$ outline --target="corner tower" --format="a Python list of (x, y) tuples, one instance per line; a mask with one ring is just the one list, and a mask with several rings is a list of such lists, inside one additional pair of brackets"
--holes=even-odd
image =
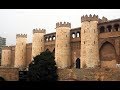
[(33, 29), (33, 34), (32, 47), (32, 58), (36, 56), (42, 52), (44, 51), (44, 36), (46, 32), (46, 30), (44, 29)]
[(87, 16), (82, 16), (81, 19), (81, 68), (89, 68), (93, 67), (93, 68), (97, 66), (98, 66), (99, 59), (99, 55), (98, 42), (98, 28), (97, 30), (98, 17), (97, 15), (93, 15), (92, 17), (91, 13), (89, 16), (85, 15)]
[(27, 34), (17, 34), (16, 37), (16, 41), (15, 54), (15, 62), (14, 66), (18, 68), (22, 69), (26, 68), (26, 46), (27, 38)]
[(10, 67), (11, 67), (11, 62), (12, 64), (11, 59), (11, 51), (12, 47), (8, 46), (6, 46), (2, 48), (2, 55), (1, 66)]
[(56, 36), (55, 51), (55, 57), (56, 63), (59, 68), (69, 68), (71, 64), (70, 55), (70, 34), (71, 24), (68, 22), (63, 22), (65, 23), (59, 22), (61, 23), (56, 23)]

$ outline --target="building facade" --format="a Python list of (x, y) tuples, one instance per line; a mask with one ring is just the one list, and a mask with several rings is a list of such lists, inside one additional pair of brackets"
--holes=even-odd
[(0, 63), (1, 65), (1, 60), (2, 48), (4, 46), (6, 46), (6, 38), (0, 37)]
[(104, 17), (101, 19), (96, 15), (86, 15), (81, 17), (81, 27), (75, 28), (71, 28), (71, 23), (67, 22), (60, 22), (56, 23), (56, 32), (51, 33), (47, 34), (45, 29), (34, 29), (33, 32), (33, 38), (32, 43), (26, 43), (27, 36), (26, 34), (22, 34), (16, 35), (16, 45), (14, 46), (9, 46), (3, 47), (2, 52), (2, 60), (1, 65), (4, 66), (9, 67), (7, 66), (13, 67), (17, 67), (22, 69), (26, 68), (35, 56), (48, 49), (49, 50), (54, 53), (55, 57), (56, 65), (57, 63), (58, 68), (73, 68), (79, 66), (81, 67), (79, 68), (89, 68), (102, 67), (117, 68), (118, 65), (119, 67), (120, 61), (120, 19), (108, 20), (108, 19)]

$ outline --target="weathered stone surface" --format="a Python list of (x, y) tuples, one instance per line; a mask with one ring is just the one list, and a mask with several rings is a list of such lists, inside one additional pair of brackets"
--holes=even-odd
[(97, 25), (98, 21), (84, 21), (86, 22), (82, 22), (81, 29), (81, 52), (80, 50), (81, 54), (81, 68), (85, 68), (83, 67), (87, 68), (92, 67), (96, 67), (98, 64), (99, 60), (99, 56), (98, 41), (98, 34)]
[(70, 27), (60, 27), (56, 28), (56, 37), (55, 52), (55, 58), (58, 68), (69, 68), (71, 64), (70, 53)]
[(42, 52), (44, 51), (44, 40), (45, 30), (37, 30), (36, 33), (33, 29), (33, 34), (32, 47), (32, 58), (36, 56)]
[(115, 69), (111, 68), (113, 69), (105, 68), (93, 68), (91, 69), (60, 69), (58, 70), (59, 80), (61, 81), (68, 80), (69, 82), (69, 80), (84, 81), (120, 81), (120, 69)]
[[(46, 30), (44, 29), (34, 29), (33, 32), (33, 41), (31, 44), (27, 43), (26, 42), (27, 35), (25, 34), (17, 34), (16, 37), (16, 46), (13, 46), (11, 52), (11, 56), (10, 53), (9, 47), (4, 48), (3, 51), (2, 55), (3, 55), (2, 63), (4, 66), (8, 66), (12, 67), (16, 66), (17, 67), (24, 67), (28, 66), (31, 61), (32, 57), (47, 49), (51, 50), (50, 51), (55, 53), (55, 59), (58, 66), (58, 67), (63, 68), (72, 68), (76, 66), (76, 61), (78, 58), (80, 59), (81, 67), (95, 67), (98, 65), (100, 65), (102, 67), (107, 67), (114, 68), (117, 66), (116, 65), (120, 64), (120, 19), (111, 20), (107, 20), (107, 23), (104, 17), (103, 20), (103, 22), (99, 23), (98, 20), (99, 19), (97, 15), (91, 15), (87, 16), (87, 15), (81, 17), (81, 27), (71, 29), (71, 24), (67, 22), (63, 22), (56, 23), (56, 32), (52, 33), (45, 34)], [(101, 30), (101, 27), (104, 27), (104, 30)], [(110, 26), (111, 28), (111, 30), (107, 27)], [(75, 37), (74, 38), (72, 37), (73, 33)], [(100, 60), (99, 62), (99, 58), (100, 56)]]
[(8, 67), (6, 66), (11, 67), (11, 62), (12, 64), (11, 60), (12, 62), (11, 58), (12, 54), (11, 53), (11, 48), (9, 49), (3, 49), (2, 51), (2, 55), (1, 66), (3, 66)]
[(19, 37), (17, 35), (16, 38), (17, 36), (16, 41), (15, 54), (15, 62), (14, 67), (21, 68), (21, 69), (26, 67), (26, 47), (27, 37), (22, 35), (21, 38), (19, 34)]
[(19, 69), (17, 68), (9, 68), (11, 67), (7, 68), (8, 67), (4, 68), (6, 67), (0, 67), (0, 77), (4, 78), (6, 82), (7, 81), (18, 81), (19, 79)]

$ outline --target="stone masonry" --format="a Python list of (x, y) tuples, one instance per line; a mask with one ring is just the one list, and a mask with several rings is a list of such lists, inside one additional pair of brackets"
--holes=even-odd
[(44, 51), (44, 36), (46, 32), (46, 30), (44, 29), (40, 30), (42, 29), (34, 29), (33, 31), (33, 35), (32, 48), (32, 58)]
[[(2, 65), (8, 67), (8, 66), (13, 67), (17, 67), (21, 69), (23, 69), (27, 68), (33, 57), (34, 57), (47, 49), (54, 53), (55, 57), (55, 60), (57, 64), (58, 68), (63, 68), (61, 69), (68, 68), (73, 68), (77, 66), (77, 64), (80, 64), (81, 69), (82, 68), (89, 68), (102, 67), (115, 68), (119, 68), (120, 66), (120, 19), (109, 20), (105, 17), (104, 16), (101, 20), (97, 15), (86, 15), (81, 17), (81, 27), (71, 29), (71, 23), (67, 22), (60, 22), (56, 23), (56, 32), (46, 34), (46, 30), (44, 29), (34, 29), (33, 32), (33, 36), (32, 43), (27, 43), (27, 35), (25, 34), (17, 34), (16, 37), (16, 45), (11, 47), (13, 48), (12, 49), (8, 48), (3, 48), (2, 51)], [(75, 62), (77, 61), (75, 60), (80, 60), (80, 63)]]
[(12, 48), (8, 46), (5, 46), (2, 50), (2, 57), (3, 55), (2, 59), (1, 66), (7, 67), (11, 67), (12, 63), (11, 65), (12, 62), (11, 61), (11, 55), (12, 57), (11, 50)]
[(63, 25), (61, 21), (60, 23), (56, 23), (56, 40), (55, 44), (56, 42), (55, 46), (55, 50), (56, 48), (55, 53), (55, 58), (58, 68), (69, 68), (71, 63), (70, 58), (70, 52), (69, 54), (70, 50), (70, 32), (71, 24), (67, 22), (68, 23), (64, 22)]
[(81, 68), (87, 67), (90, 68), (88, 67), (92, 67), (95, 68), (93, 67), (98, 66), (99, 59), (98, 44), (98, 33), (97, 26), (98, 20), (98, 16), (95, 16), (94, 14), (93, 18), (90, 14), (90, 16), (81, 17), (81, 23), (82, 21), (81, 25), (82, 23), (81, 28)]
[(25, 34), (17, 34), (16, 37), (16, 41), (15, 54), (15, 62), (14, 67), (18, 68), (23, 69), (26, 67), (26, 49), (27, 35)]

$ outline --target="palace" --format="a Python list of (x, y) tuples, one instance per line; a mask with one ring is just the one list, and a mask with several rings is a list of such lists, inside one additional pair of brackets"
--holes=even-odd
[(81, 27), (75, 28), (71, 28), (71, 23), (67, 22), (60, 22), (56, 23), (56, 32), (51, 33), (47, 34), (45, 29), (33, 29), (33, 34), (32, 43), (26, 43), (27, 39), (27, 34), (17, 34), (16, 37), (16, 45), (14, 46), (6, 46), (2, 48), (2, 57), (1, 66), (4, 67), (8, 67), (19, 68), (20, 70), (24, 70), (30, 63), (35, 56), (48, 49), (49, 50), (54, 53), (55, 57), (55, 60), (58, 67), (63, 69), (66, 68), (74, 68), (72, 67), (81, 68), (89, 68), (102, 67), (117, 68), (118, 65), (119, 67), (120, 59), (120, 19), (109, 20), (105, 17), (104, 16), (101, 20), (97, 15), (86, 15), (81, 17)]

